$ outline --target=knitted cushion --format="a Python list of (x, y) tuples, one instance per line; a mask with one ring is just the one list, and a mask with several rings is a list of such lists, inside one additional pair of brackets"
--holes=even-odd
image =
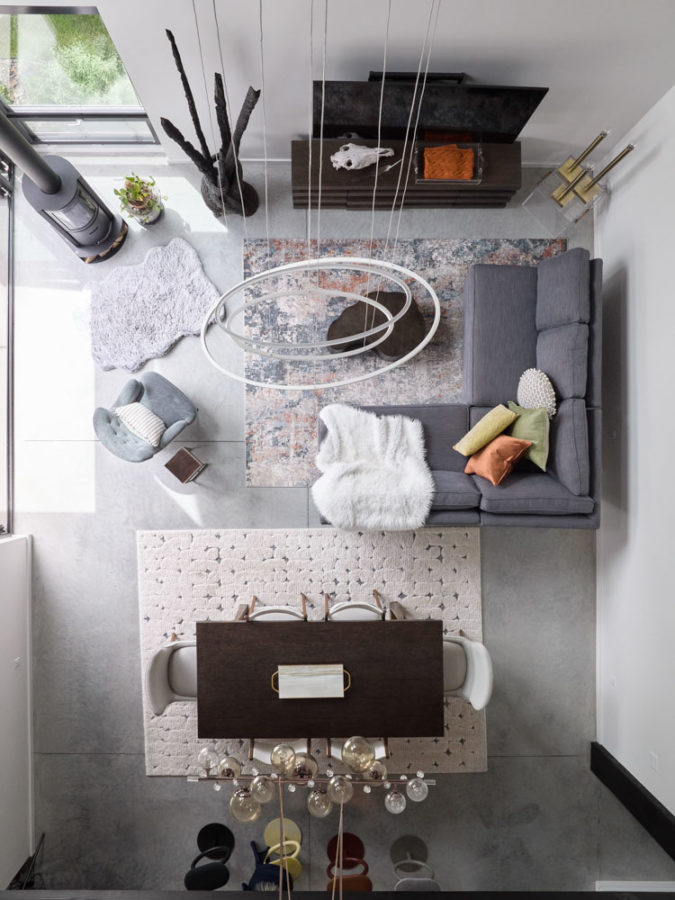
[(474, 169), (474, 150), (470, 148), (460, 148), (454, 144), (438, 147), (424, 148), (424, 178), (434, 180), (469, 180), (473, 177)]
[(517, 404), (528, 409), (546, 408), (550, 419), (556, 414), (556, 397), (552, 383), (546, 374), (537, 369), (531, 368), (524, 371), (520, 378), (517, 390)]
[(140, 439), (145, 441), (155, 448), (159, 447), (160, 441), (165, 429), (165, 423), (154, 413), (141, 403), (135, 402), (112, 409), (113, 411), (130, 432)]

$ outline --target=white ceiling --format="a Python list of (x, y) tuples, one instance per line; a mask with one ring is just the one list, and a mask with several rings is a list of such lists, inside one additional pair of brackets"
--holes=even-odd
[[(569, 152), (583, 148), (601, 128), (610, 128), (616, 141), (675, 83), (675, 0), (476, 0), (442, 0), (430, 69), (467, 72), (474, 80), (505, 84), (549, 86), (549, 93), (522, 134), (526, 162), (553, 163)], [(164, 32), (166, 26), (174, 29), (201, 111), (208, 110), (192, 6), (185, 0), (99, 0), (98, 5), (147, 110), (158, 125), (158, 115), (167, 115), (189, 131), (189, 121)], [(289, 139), (308, 132), (309, 12), (312, 0), (263, 0), (266, 113), (269, 157), (289, 157)], [(388, 0), (328, 0), (327, 79), (363, 79), (371, 68), (381, 69)], [(238, 110), (247, 85), (261, 86), (258, 3), (248, 0), (216, 0), (225, 73), (232, 105)], [(387, 63), (388, 69), (416, 69), (431, 0), (392, 0)], [(196, 2), (209, 94), (214, 70), (221, 67), (211, 2)], [(260, 103), (243, 143), (244, 156), (263, 156), (263, 111)], [(314, 0), (315, 34), (314, 77), (320, 77), (324, 0)]]

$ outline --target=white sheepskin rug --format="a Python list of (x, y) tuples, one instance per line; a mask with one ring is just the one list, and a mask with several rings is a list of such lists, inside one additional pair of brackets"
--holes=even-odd
[(317, 509), (334, 527), (342, 529), (389, 530), (406, 530), (422, 527), (429, 512), (435, 487), (432, 475), (426, 463), (423, 430), (419, 421), (401, 415), (383, 416), (341, 404), (331, 404), (321, 411), (320, 416), (328, 429), (316, 459), (317, 466), (323, 474), (313, 485), (312, 494)]
[(200, 332), (204, 317), (221, 294), (204, 273), (198, 254), (187, 241), (177, 236), (166, 245), (150, 249), (141, 264), (114, 269), (104, 280), (87, 284), (90, 297), (90, 324), (92, 355), (103, 370), (118, 368), (133, 372), (139, 369), (150, 359), (162, 356), (182, 337)]

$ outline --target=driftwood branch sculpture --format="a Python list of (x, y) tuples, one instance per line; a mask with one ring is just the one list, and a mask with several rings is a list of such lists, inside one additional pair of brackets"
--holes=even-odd
[(197, 112), (193, 96), (173, 34), (167, 28), (166, 33), (171, 45), (173, 57), (178, 71), (192, 121), (201, 151), (190, 142), (171, 121), (165, 118), (159, 119), (168, 137), (177, 143), (203, 175), (201, 189), (202, 197), (215, 216), (221, 216), (225, 210), (245, 215), (252, 215), (258, 207), (258, 197), (254, 188), (243, 180), (241, 166), (238, 156), (241, 139), (261, 93), (249, 87), (233, 132), (230, 127), (222, 75), (216, 72), (214, 96), (217, 122), (220, 135), (221, 146), (215, 154), (210, 153)]
[(192, 92), (183, 66), (181, 57), (176, 44), (173, 33), (167, 28), (166, 34), (170, 42), (173, 56), (176, 66), (180, 76), (182, 85), (187, 102), (192, 122), (200, 144), (202, 154), (205, 159), (209, 159), (210, 154), (197, 112)]

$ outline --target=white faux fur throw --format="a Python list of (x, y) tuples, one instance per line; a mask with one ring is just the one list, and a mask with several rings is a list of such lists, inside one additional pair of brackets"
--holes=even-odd
[(312, 494), (317, 509), (333, 526), (342, 529), (388, 530), (406, 530), (422, 527), (430, 509), (435, 486), (431, 473), (426, 463), (423, 430), (419, 421), (400, 415), (382, 416), (341, 404), (331, 404), (321, 411), (320, 416), (328, 430), (315, 461), (322, 474), (312, 487)]

